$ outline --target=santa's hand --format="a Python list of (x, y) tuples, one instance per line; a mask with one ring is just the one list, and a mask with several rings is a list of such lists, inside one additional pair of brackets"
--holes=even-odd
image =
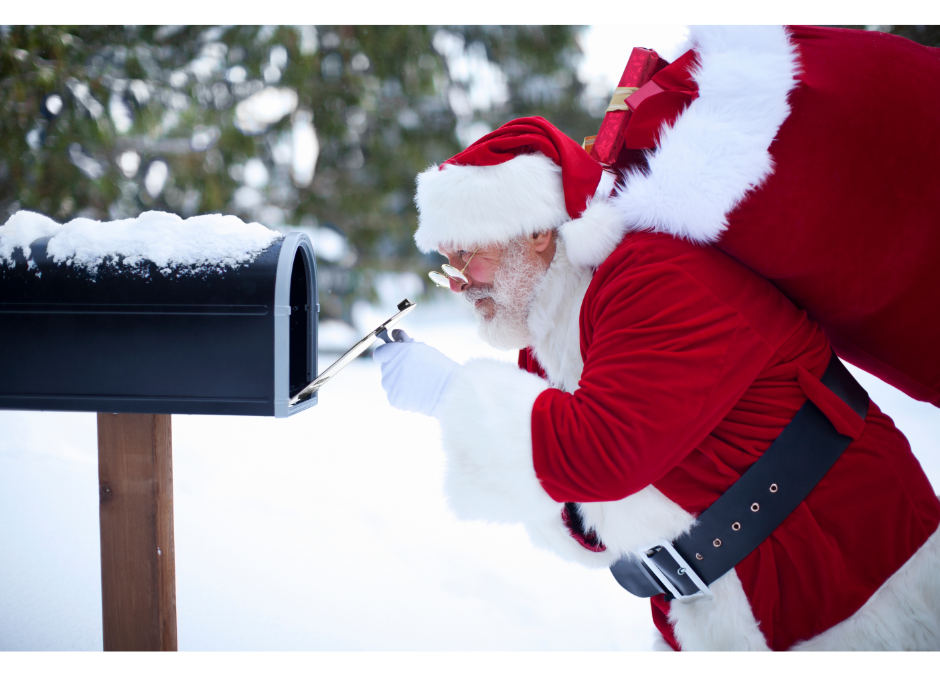
[(381, 365), (382, 385), (392, 406), (399, 409), (437, 417), (440, 400), (454, 371), (459, 367), (457, 363), (432, 347), (412, 339), (403, 330), (394, 330), (391, 335), (396, 341), (379, 346), (374, 352), (373, 357)]

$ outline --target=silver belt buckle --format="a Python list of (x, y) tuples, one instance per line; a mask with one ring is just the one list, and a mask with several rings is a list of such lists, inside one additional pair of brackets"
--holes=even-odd
[[(641, 561), (657, 578), (668, 591), (679, 601), (685, 603), (693, 602), (702, 598), (712, 598), (713, 594), (709, 588), (691, 568), (685, 560), (668, 541), (662, 539), (652, 545), (645, 547), (638, 552)], [(650, 557), (648, 552), (657, 547), (665, 549), (679, 566), (680, 573), (688, 577), (698, 589), (696, 593), (689, 595), (685, 595), (675, 587)]]

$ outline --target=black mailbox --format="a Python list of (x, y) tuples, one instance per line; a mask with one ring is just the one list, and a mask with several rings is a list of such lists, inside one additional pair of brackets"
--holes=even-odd
[(292, 406), (288, 403), (317, 373), (317, 314), (319, 310), (314, 253), (307, 235), (292, 232), (269, 246), (252, 261), (234, 268), (224, 267), (174, 272), (145, 261), (132, 270), (105, 264), (92, 271), (55, 262), (45, 251), (50, 238), (35, 240), (28, 262), (19, 249), (13, 255), (13, 265), (0, 265), (0, 409), (134, 413), (253, 415), (285, 417), (316, 404), (316, 396)]

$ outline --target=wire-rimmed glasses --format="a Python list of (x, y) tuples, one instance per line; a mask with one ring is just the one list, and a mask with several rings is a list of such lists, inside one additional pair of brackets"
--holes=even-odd
[(480, 249), (476, 249), (471, 255), (463, 269), (459, 270), (449, 264), (442, 264), (443, 274), (436, 271), (429, 272), (429, 277), (438, 287), (449, 288), (451, 279), (460, 283), (468, 283), (468, 280), (464, 273), (476, 252)]

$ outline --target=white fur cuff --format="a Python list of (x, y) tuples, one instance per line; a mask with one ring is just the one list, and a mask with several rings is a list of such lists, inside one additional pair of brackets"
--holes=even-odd
[(441, 420), (443, 446), (448, 458), (445, 480), (445, 491), (451, 507), (458, 517), (524, 525), (534, 544), (567, 559), (590, 567), (605, 568), (617, 558), (613, 551), (591, 552), (584, 548), (570, 536), (561, 518), (562, 504), (554, 501), (543, 489), (535, 473), (532, 457), (531, 414), (535, 399), (549, 386), (545, 381), (508, 363), (489, 360), (476, 360), (461, 367), (453, 377), (443, 398)]
[(532, 459), (531, 413), (536, 397), (549, 386), (545, 381), (510, 364), (491, 360), (475, 360), (466, 364), (454, 374), (441, 403), (441, 423), (443, 444), (448, 460), (445, 488), (452, 508), (459, 517), (509, 523), (522, 522), (536, 513), (560, 513), (560, 505), (549, 497), (536, 477)]

